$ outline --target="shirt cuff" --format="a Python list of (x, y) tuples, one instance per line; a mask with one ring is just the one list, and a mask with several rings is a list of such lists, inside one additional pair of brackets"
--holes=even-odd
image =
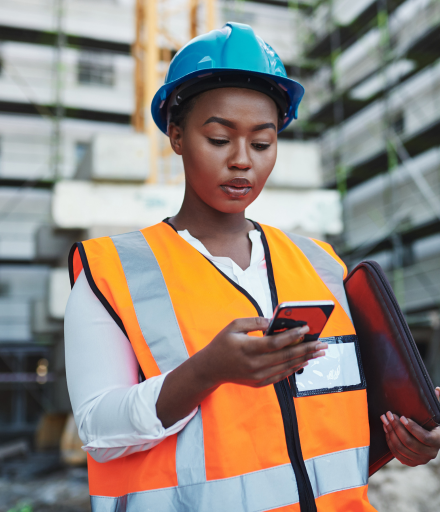
[(194, 409), (186, 416), (167, 428), (164, 428), (160, 420), (157, 416), (155, 406), (161, 390), (164, 381), (169, 372), (159, 375), (161, 376), (152, 377), (132, 388), (136, 388), (129, 391), (128, 403), (133, 431), (110, 436), (101, 436), (94, 439), (89, 439), (89, 442), (82, 447), (85, 451), (92, 452), (98, 449), (118, 448), (139, 446), (139, 449), (145, 445), (155, 446), (164, 439), (181, 431), (197, 413), (198, 407)]

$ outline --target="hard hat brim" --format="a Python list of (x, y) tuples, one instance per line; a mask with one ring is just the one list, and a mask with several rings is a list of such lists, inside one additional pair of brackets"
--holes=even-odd
[(279, 133), (287, 127), (293, 119), (297, 119), (298, 111), (298, 107), (304, 94), (304, 87), (299, 83), (292, 79), (267, 73), (248, 71), (243, 69), (217, 68), (210, 68), (206, 70), (197, 70), (181, 77), (176, 80), (163, 85), (157, 92), (154, 97), (151, 106), (151, 112), (153, 119), (160, 130), (167, 135), (167, 113), (162, 109), (166, 109), (167, 100), (176, 87), (187, 81), (198, 77), (203, 78), (212, 74), (218, 74), (236, 72), (243, 74), (254, 75), (274, 81), (285, 91), (289, 99), (289, 106), (282, 128), (277, 132)]

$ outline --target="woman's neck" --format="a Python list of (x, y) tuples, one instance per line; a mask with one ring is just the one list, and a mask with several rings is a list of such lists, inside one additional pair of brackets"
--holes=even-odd
[(190, 197), (191, 193), (186, 190), (182, 206), (178, 214), (169, 220), (178, 231), (187, 229), (191, 235), (203, 243), (209, 252), (214, 256), (222, 256), (230, 258), (244, 270), (250, 265), (252, 243), (247, 235), (254, 227), (250, 221), (246, 220), (244, 211), (236, 213), (225, 213), (214, 209), (198, 198)]
[(186, 229), (196, 238), (200, 240), (214, 238), (232, 238), (245, 235), (254, 228), (251, 222), (246, 220), (244, 211), (236, 213), (225, 213), (214, 209), (199, 199), (200, 198), (188, 197), (194, 195), (186, 189), (185, 196), (181, 208), (177, 215), (171, 218), (170, 221), (177, 230), (182, 230)]

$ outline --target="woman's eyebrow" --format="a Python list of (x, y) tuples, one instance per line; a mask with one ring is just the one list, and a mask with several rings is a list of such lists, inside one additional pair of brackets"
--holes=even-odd
[[(223, 125), (232, 129), (237, 129), (237, 127), (235, 123), (226, 119), (214, 116), (212, 116), (205, 121), (204, 125), (211, 123), (218, 123)], [(265, 123), (254, 126), (254, 128), (250, 131), (254, 132), (259, 131), (270, 128), (275, 130), (276, 131), (277, 131), (276, 127), (274, 123), (268, 122), (270, 123)]]
[(273, 123), (269, 122), (270, 123), (265, 123), (255, 126), (252, 130), (252, 132), (259, 131), (264, 129), (271, 128), (277, 131), (275, 126)]
[(211, 123), (218, 123), (223, 125), (232, 129), (237, 129), (237, 127), (235, 123), (226, 119), (221, 118), (219, 117), (213, 116), (211, 117), (205, 121), (204, 125)]

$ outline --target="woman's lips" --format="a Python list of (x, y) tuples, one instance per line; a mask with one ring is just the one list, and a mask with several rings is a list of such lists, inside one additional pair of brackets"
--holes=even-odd
[(245, 197), (249, 193), (252, 188), (250, 181), (244, 178), (235, 178), (224, 183), (220, 187), (224, 193), (230, 197), (235, 199), (239, 199)]

